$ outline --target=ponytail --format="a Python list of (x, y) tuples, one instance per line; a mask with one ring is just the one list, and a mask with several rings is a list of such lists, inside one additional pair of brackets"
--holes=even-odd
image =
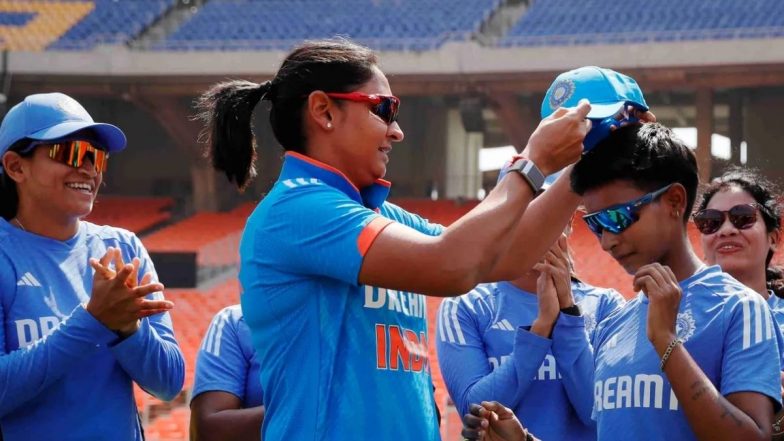
[(199, 97), (195, 105), (199, 112), (195, 118), (203, 121), (204, 127), (199, 139), (207, 143), (207, 155), (215, 169), (225, 173), (230, 182), (234, 182), (242, 192), (256, 175), (255, 163), (256, 157), (256, 142), (252, 124), (253, 110), (260, 100), (270, 93), (272, 86), (270, 81), (259, 84), (247, 81), (237, 80), (217, 84)]

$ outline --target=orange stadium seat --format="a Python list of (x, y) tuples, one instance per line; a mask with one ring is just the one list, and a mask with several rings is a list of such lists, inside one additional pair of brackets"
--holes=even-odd
[(171, 214), (168, 210), (174, 205), (174, 199), (166, 197), (135, 197), (113, 196), (99, 196), (95, 204), (92, 213), (85, 219), (99, 225), (110, 225), (126, 229), (136, 233), (141, 233), (170, 219)]
[(247, 207), (242, 206), (235, 211), (224, 213), (217, 213), (209, 212), (199, 213), (191, 217), (157, 231), (142, 239), (149, 252), (192, 252), (197, 253), (197, 262), (199, 266), (226, 266), (238, 263), (238, 250), (240, 237), (247, 218)]

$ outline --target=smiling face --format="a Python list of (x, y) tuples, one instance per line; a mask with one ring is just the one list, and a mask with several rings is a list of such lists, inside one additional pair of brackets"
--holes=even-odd
[[(336, 126), (341, 128), (336, 131), (337, 159), (340, 163), (338, 166), (356, 186), (361, 188), (370, 185), (376, 180), (385, 176), (393, 143), (403, 141), (404, 135), (397, 121), (389, 124), (371, 111), (374, 104), (344, 100), (339, 100), (338, 105), (341, 110), (337, 117)], [(393, 95), (388, 82), (384, 74), (375, 66), (373, 75), (370, 80), (354, 91), (366, 94)]]
[(59, 220), (68, 221), (77, 219), (87, 215), (91, 212), (93, 204), (102, 180), (102, 174), (96, 172), (92, 160), (86, 158), (81, 167), (76, 168), (63, 164), (48, 157), (49, 150), (47, 146), (40, 146), (35, 148), (31, 156), (23, 158), (25, 171), (23, 180), (17, 183), (17, 189), (19, 193), (20, 205), (27, 205), (35, 212), (45, 216), (54, 216)]
[[(678, 224), (683, 222), (680, 217), (671, 216), (671, 208), (666, 207), (661, 198), (667, 197), (668, 192), (676, 191), (674, 186), (660, 198), (640, 208), (637, 221), (618, 234), (614, 234), (605, 230), (601, 234), (600, 243), (604, 251), (608, 252), (629, 274), (634, 274), (642, 266), (652, 263), (665, 261), (670, 249), (672, 239), (677, 232)], [(583, 197), (583, 202), (587, 212), (592, 213), (619, 204), (634, 200), (648, 193), (634, 186), (631, 182), (623, 180), (616, 180), (596, 188), (586, 191)]]
[[(764, 275), (766, 259), (771, 247), (775, 247), (778, 240), (778, 234), (774, 232), (768, 232), (761, 213), (757, 210), (756, 222), (748, 229), (738, 229), (726, 218), (719, 230), (712, 234), (701, 234), (701, 241), (707, 263), (719, 265), (726, 272), (740, 279), (739, 275), (752, 274), (759, 271)], [(725, 211), (739, 204), (756, 204), (755, 199), (746, 191), (734, 185), (730, 185), (714, 194), (705, 208)]]

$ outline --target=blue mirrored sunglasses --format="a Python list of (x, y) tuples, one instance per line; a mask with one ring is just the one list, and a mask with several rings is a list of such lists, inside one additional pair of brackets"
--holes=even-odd
[(583, 216), (583, 219), (591, 230), (597, 237), (601, 238), (603, 231), (608, 231), (614, 234), (619, 234), (639, 220), (639, 212), (642, 207), (654, 201), (675, 184), (670, 184), (662, 188), (653, 192), (644, 195), (637, 199), (609, 207)]

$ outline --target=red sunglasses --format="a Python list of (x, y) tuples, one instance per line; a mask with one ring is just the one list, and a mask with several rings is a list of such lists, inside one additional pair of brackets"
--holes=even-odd
[(367, 94), (359, 92), (351, 92), (349, 93), (326, 93), (326, 95), (334, 99), (368, 103), (372, 104), (371, 112), (378, 116), (388, 124), (392, 124), (397, 120), (400, 103), (399, 97), (373, 94)]

